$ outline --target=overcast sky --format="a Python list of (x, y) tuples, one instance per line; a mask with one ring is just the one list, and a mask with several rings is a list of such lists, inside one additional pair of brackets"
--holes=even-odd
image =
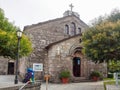
[(120, 0), (0, 0), (0, 9), (1, 7), (4, 11), (5, 15), (9, 20), (10, 21), (15, 23), (15, 25), (16, 25), (22, 29), (23, 29), (24, 26), (34, 24), (45, 21), (53, 19), (62, 17), (64, 12), (67, 10), (70, 10), (69, 4), (70, 6), (71, 2), (74, 6), (73, 11), (78, 12), (80, 15), (80, 19), (84, 21), (84, 22), (88, 24), (90, 21), (97, 17), (101, 15), (110, 14), (111, 11), (116, 8), (120, 9)]

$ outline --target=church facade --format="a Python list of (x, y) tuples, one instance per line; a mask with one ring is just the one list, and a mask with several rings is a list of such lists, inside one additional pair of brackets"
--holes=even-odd
[[(25, 34), (31, 39), (33, 46), (34, 49), (32, 54), (27, 58), (29, 62), (29, 66), (32, 67), (33, 63), (42, 63), (43, 65), (43, 71), (41, 72), (35, 72), (35, 75), (38, 77), (42, 77), (40, 76), (48, 74), (51, 76), (50, 79), (51, 82), (60, 82), (59, 75), (59, 73), (63, 70), (69, 70), (71, 75), (71, 81), (80, 81), (84, 79), (88, 79), (91, 72), (95, 70), (97, 70), (101, 72), (105, 76), (106, 76), (107, 68), (106, 64), (95, 64), (95, 63), (91, 61), (86, 59), (84, 55), (82, 54), (82, 50), (83, 46), (81, 44), (82, 40), (81, 39), (82, 34), (88, 27), (88, 25), (83, 22), (79, 17), (79, 14), (75, 12), (70, 11), (66, 11), (63, 15), (63, 17), (48, 21), (35, 24), (29, 26), (25, 26), (24, 31)], [(22, 64), (21, 67), (23, 67)]]
[[(62, 70), (69, 70), (71, 75), (71, 76), (70, 80), (74, 82), (76, 81), (79, 82), (83, 80), (88, 79), (91, 72), (95, 70), (97, 70), (101, 72), (106, 78), (107, 74), (107, 65), (104, 63), (100, 64), (96, 64), (93, 62), (87, 59), (82, 53), (83, 46), (81, 45), (82, 39), (81, 40), (82, 34), (88, 27), (88, 25), (81, 20), (78, 13), (71, 11), (67, 10), (63, 15), (63, 17), (47, 21), (36, 24), (31, 25), (27, 26), (24, 27), (24, 34), (28, 36), (32, 42), (33, 52), (27, 57), (21, 58), (19, 62), (19, 73), (21, 77), (20, 78), (24, 76), (28, 67), (33, 68), (33, 64), (39, 64), (43, 65), (43, 70), (41, 71), (35, 71), (35, 79), (43, 79), (44, 77), (44, 75), (50, 75), (50, 81), (53, 82), (60, 82), (60, 80), (59, 75)], [(1, 56), (0, 61), (3, 63), (0, 63), (0, 75), (11, 75), (15, 74), (15, 61), (13, 60), (6, 59), (2, 57)]]

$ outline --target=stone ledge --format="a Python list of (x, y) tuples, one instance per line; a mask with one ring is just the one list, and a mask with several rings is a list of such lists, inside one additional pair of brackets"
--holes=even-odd
[[(41, 86), (41, 82), (37, 82), (35, 83), (29, 84), (25, 86), (22, 90), (40, 90)], [(18, 86), (14, 85), (12, 86), (0, 88), (0, 90), (19, 90), (20, 87), (22, 87), (22, 85), (16, 85)], [(24, 84), (23, 83), (23, 85), (24, 85)]]

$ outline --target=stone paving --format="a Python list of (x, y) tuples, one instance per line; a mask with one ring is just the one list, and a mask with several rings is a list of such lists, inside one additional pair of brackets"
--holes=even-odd
[[(48, 86), (47, 90), (104, 90), (103, 87), (103, 82), (101, 81), (97, 82), (89, 82), (75, 83), (61, 84), (53, 84), (49, 83)], [(15, 78), (14, 74), (13, 76), (8, 75), (10, 76), (0, 76), (0, 88), (4, 87), (15, 86), (14, 81), (14, 76)], [(41, 86), (41, 90), (46, 90), (46, 83), (42, 83)], [(20, 81), (18, 84), (15, 85), (21, 85), (19, 86), (23, 85)]]
[[(48, 84), (48, 85), (47, 89), (46, 88), (46, 84), (44, 83), (41, 84), (41, 90), (99, 90), (104, 90), (102, 82), (92, 82), (86, 83), (87, 82), (83, 83), (76, 83), (62, 84), (50, 84), (52, 83)], [(10, 83), (3, 83), (1, 84), (0, 82), (0, 88), (12, 86), (17, 86), (17, 85), (19, 86), (24, 85), (20, 83), (15, 85), (16, 84)]]
[[(49, 83), (47, 89), (46, 88), (46, 83), (42, 83), (41, 86), (41, 90), (104, 90), (103, 83), (103, 81), (99, 81), (97, 82), (87, 82), (75, 83), (61, 84), (57, 84)], [(8, 76), (4, 75), (0, 75), (0, 89), (1, 90), (1, 88), (5, 87), (14, 86), (20, 85), (18, 86), (25, 85), (23, 83), (19, 82), (19, 83), (15, 85), (14, 82), (14, 80), (15, 76), (13, 75), (6, 75)], [(107, 90), (120, 90), (120, 86), (112, 85), (107, 85)]]
[(0, 75), (0, 89), (5, 87), (16, 86), (20, 85), (18, 86), (23, 85), (20, 81), (19, 83), (15, 85), (14, 83), (15, 75)]
[[(76, 83), (62, 84), (48, 84), (48, 90), (104, 90), (103, 83), (102, 81), (98, 82), (88, 82)], [(46, 90), (46, 84), (45, 83), (41, 85), (41, 90)]]

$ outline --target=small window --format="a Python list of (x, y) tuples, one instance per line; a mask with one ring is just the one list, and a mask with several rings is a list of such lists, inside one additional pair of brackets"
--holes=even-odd
[(71, 34), (72, 36), (76, 34), (76, 26), (74, 22), (72, 22), (71, 25)]
[(78, 28), (78, 33), (81, 34), (81, 28)]
[(69, 34), (69, 26), (67, 25), (65, 25), (65, 34)]
[(82, 41), (82, 39), (79, 39), (80, 44)]

